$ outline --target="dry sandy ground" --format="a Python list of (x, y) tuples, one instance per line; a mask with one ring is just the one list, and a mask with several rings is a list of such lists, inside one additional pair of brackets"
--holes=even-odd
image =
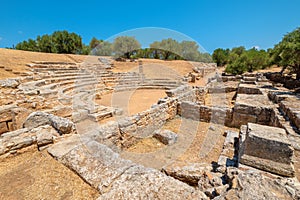
[[(224, 132), (226, 130), (239, 131), (238, 129), (222, 126), (217, 130), (215, 135), (210, 135), (209, 130), (211, 126), (215, 128), (215, 125), (210, 123), (202, 122), (191, 122), (195, 124), (195, 129), (185, 130), (183, 122), (184, 124), (187, 121), (183, 121), (182, 118), (177, 116), (172, 120), (169, 121), (161, 128), (164, 129), (170, 130), (178, 134), (178, 137), (182, 137), (181, 134), (188, 134), (191, 138), (187, 147), (184, 151), (180, 152), (176, 157), (175, 161), (179, 163), (185, 162), (198, 163), (205, 163), (210, 164), (217, 161), (222, 151), (223, 145), (225, 139)], [(136, 153), (146, 153), (153, 152), (157, 151), (166, 147), (157, 140), (151, 137), (149, 137), (142, 140), (128, 149), (128, 151)], [(208, 146), (208, 139), (210, 144)]]
[[(145, 67), (153, 65), (160, 66), (160, 70), (158, 67), (157, 69), (163, 72), (167, 72), (166, 71), (175, 73), (179, 75), (183, 76), (190, 72), (192, 72), (192, 69), (194, 66), (193, 62), (186, 61), (180, 60), (166, 61), (162, 60), (150, 59), (140, 59)], [(135, 62), (122, 62), (114, 61), (114, 67), (113, 71), (116, 72), (121, 72), (134, 71), (138, 70), (139, 65), (137, 61)], [(154, 72), (158, 72), (155, 69)]]
[(30, 150), (25, 153), (0, 161), (0, 199), (11, 200), (20, 200), (24, 199), (37, 200), (43, 199), (47, 200), (58, 199), (67, 199), (71, 200), (76, 199), (95, 199), (99, 196), (98, 192), (85, 182), (77, 175), (66, 167), (51, 157), (46, 151), (38, 152), (35, 150)]
[[(30, 68), (25, 65), (35, 61), (50, 61), (71, 62), (81, 62), (86, 59), (86, 56), (78, 55), (61, 54), (43, 53), (24, 51), (17, 50), (5, 49), (0, 48), (0, 66), (2, 66), (5, 68), (0, 68), (0, 79), (7, 78), (16, 77), (20, 76), (13, 73), (14, 72), (25, 72), (29, 70), (29, 69)], [(7, 71), (4, 69), (10, 69), (14, 71), (10, 72), (12, 71)]]
[(131, 91), (117, 92), (104, 95), (98, 100), (96, 100), (96, 103), (106, 106), (120, 107), (123, 108), (124, 112), (129, 115), (137, 114), (137, 113), (150, 109), (151, 105), (156, 104), (158, 100), (158, 99), (162, 98), (166, 96), (165, 90), (145, 89), (139, 89), (137, 90)]

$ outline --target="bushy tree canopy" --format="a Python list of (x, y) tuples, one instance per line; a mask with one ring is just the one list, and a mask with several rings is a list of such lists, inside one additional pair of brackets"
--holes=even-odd
[(132, 54), (133, 56), (134, 51), (135, 51), (141, 48), (141, 44), (133, 37), (127, 36), (122, 36), (115, 38), (115, 39), (113, 43), (112, 48), (116, 56), (119, 57), (124, 56), (129, 59)]
[(78, 53), (81, 51), (82, 47), (82, 37), (74, 33), (70, 33), (67, 31), (57, 31), (52, 34), (52, 38), (56, 51), (55, 53), (64, 53), (73, 54)]
[(111, 56), (112, 54), (112, 45), (111, 43), (107, 41), (99, 40), (97, 38), (93, 37), (90, 42), (89, 44), (90, 52), (91, 55), (102, 56)]
[(228, 62), (229, 55), (230, 51), (229, 49), (225, 49), (227, 50), (220, 48), (219, 48), (215, 50), (214, 51), (212, 55), (212, 57), (213, 61), (218, 65), (216, 66), (225, 66)]
[(226, 67), (225, 71), (232, 74), (241, 74), (245, 72), (252, 72), (255, 70), (262, 69), (268, 66), (269, 66), (269, 54), (264, 50), (260, 50), (260, 51), (254, 48), (247, 50), (246, 51), (244, 47), (239, 47), (237, 48), (233, 48), (229, 54), (228, 57), (228, 64)]
[(43, 52), (50, 53), (67, 53), (71, 54), (80, 53), (83, 47), (82, 40), (81, 36), (78, 35), (74, 33), (70, 33), (67, 31), (55, 31), (53, 34), (49, 35), (37, 36), (36, 40), (30, 39), (28, 41), (24, 41), (16, 45), (16, 49), (20, 50), (33, 51)]
[(199, 47), (197, 43), (193, 41), (185, 41), (179, 42), (171, 38), (170, 38), (160, 41), (156, 41), (151, 44), (150, 43), (150, 48), (152, 51), (152, 57), (161, 59), (168, 60), (180, 59), (192, 61), (207, 62), (213, 62), (209, 53), (202, 53), (198, 51)]
[(289, 68), (294, 72), (297, 74), (296, 79), (300, 80), (300, 28), (298, 28), (293, 31), (285, 35), (282, 40), (277, 44), (275, 46), (273, 50), (271, 50), (272, 57), (272, 61), (273, 63), (283, 67), (285, 70), (285, 68)]

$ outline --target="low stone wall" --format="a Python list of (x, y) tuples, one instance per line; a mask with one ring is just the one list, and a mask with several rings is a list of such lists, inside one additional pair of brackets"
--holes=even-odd
[(197, 87), (193, 90), (195, 90), (196, 100), (196, 102), (198, 102), (203, 105), (205, 104), (205, 96), (207, 92), (205, 88), (203, 87)]
[(289, 89), (293, 89), (298, 88), (300, 87), (300, 81), (298, 80), (293, 79), (292, 77), (284, 76), (279, 73), (269, 73), (271, 72), (263, 74), (269, 79), (269, 80), (274, 82), (283, 84), (283, 86)]
[(274, 106), (268, 102), (268, 97), (265, 95), (251, 95), (239, 94), (235, 105), (233, 108), (223, 107), (215, 107), (203, 105), (202, 104), (190, 101), (183, 101), (178, 104), (178, 114), (182, 117), (198, 121), (208, 122), (220, 124), (224, 124), (225, 126), (238, 128), (242, 125), (246, 125), (248, 122), (257, 123), (263, 125), (268, 125), (280, 127), (279, 119), (274, 110)]
[(196, 64), (198, 65), (193, 67), (193, 71), (198, 74), (202, 77), (203, 77), (208, 74), (210, 74), (216, 72), (217, 66), (215, 63), (200, 63), (200, 67), (199, 64), (199, 63)]
[(4, 106), (0, 106), (0, 135), (4, 133), (16, 130), (22, 128), (22, 125), (26, 118), (31, 112), (28, 110), (27, 109), (18, 107), (14, 105), (6, 105)]
[(270, 125), (273, 108), (274, 106), (270, 103), (268, 98), (267, 95), (256, 95), (238, 94), (237, 97), (234, 108), (233, 109), (233, 116), (231, 126), (239, 128), (241, 125), (245, 125), (249, 122), (256, 123), (264, 125)]
[(16, 106), (12, 106), (10, 105), (8, 106), (1, 106), (0, 111), (0, 134), (2, 134), (9, 131), (13, 131), (12, 122), (12, 118), (13, 118), (11, 110), (15, 108), (16, 108)]
[(191, 86), (187, 85), (183, 85), (181, 86), (180, 86), (174, 89), (167, 90), (166, 93), (168, 97), (175, 97), (185, 93), (191, 90)]
[(228, 93), (232, 92), (237, 91), (237, 90), (239, 83), (240, 82), (228, 82), (224, 83), (222, 82), (218, 82), (216, 83), (210, 83), (206, 88), (208, 93), (212, 94), (215, 93)]
[(139, 141), (141, 139), (149, 135), (153, 134), (153, 132), (163, 126), (165, 122), (172, 119), (177, 115), (179, 102), (184, 101), (190, 101), (195, 102), (197, 98), (196, 93), (201, 93), (199, 89), (192, 89), (188, 91), (185, 91), (185, 93), (181, 93), (177, 96), (177, 94), (173, 95), (164, 99), (159, 100), (158, 104), (153, 105), (151, 109), (145, 111), (128, 117), (123, 118), (118, 121), (121, 137), (122, 148), (127, 148)]
[(225, 124), (223, 125), (229, 126), (231, 125), (232, 117), (232, 111), (230, 108), (222, 107), (213, 107), (202, 105), (201, 104), (187, 101), (186, 101), (179, 103), (178, 110), (178, 114), (182, 117), (198, 121), (208, 122), (220, 124)]
[(243, 78), (242, 77), (241, 75), (236, 75), (238, 76), (222, 76), (222, 80), (223, 82), (234, 81), (239, 81)]
[(288, 117), (292, 124), (294, 125), (298, 132), (300, 132), (300, 105), (299, 100), (297, 101), (298, 100), (291, 101), (293, 100), (284, 100), (279, 103), (280, 109), (284, 114), (284, 115)]
[(263, 94), (259, 87), (257, 85), (247, 84), (241, 84), (243, 83), (239, 84), (239, 86), (237, 92), (239, 94)]

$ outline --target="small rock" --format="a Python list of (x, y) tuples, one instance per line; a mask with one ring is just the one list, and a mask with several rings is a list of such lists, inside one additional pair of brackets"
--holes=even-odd
[(213, 198), (216, 196), (217, 196), (214, 188), (207, 188), (209, 189), (205, 190), (204, 194), (205, 193), (208, 197), (212, 199)]
[(6, 79), (4, 80), (0, 80), (0, 85), (1, 87), (12, 88), (17, 88), (20, 84), (19, 79)]
[(50, 114), (42, 112), (33, 112), (28, 116), (23, 125), (24, 128), (27, 128), (32, 129), (41, 126), (46, 125), (50, 125), (56, 129), (60, 134), (66, 134), (71, 133), (74, 129), (74, 123), (68, 119), (60, 117)]
[(160, 131), (156, 131), (153, 136), (153, 137), (157, 139), (161, 142), (166, 145), (170, 145), (174, 144), (177, 140), (178, 137), (177, 134), (169, 130), (162, 130)]
[(237, 177), (234, 177), (231, 181), (231, 188), (234, 189), (238, 188), (238, 181)]
[(24, 128), (28, 128), (31, 129), (44, 125), (51, 125), (51, 123), (49, 117), (48, 118), (49, 114), (48, 113), (40, 112), (33, 112), (28, 116), (23, 125)]
[(296, 193), (295, 189), (294, 189), (291, 187), (286, 185), (285, 187), (289, 194), (293, 197), (295, 197)]
[(6, 123), (7, 122), (0, 122), (0, 135), (3, 133), (10, 131), (8, 129), (8, 127)]
[(210, 126), (209, 129), (213, 131), (217, 130), (216, 129), (214, 126)]
[(222, 186), (223, 185), (221, 176), (219, 176), (219, 177), (215, 175), (216, 176), (212, 176), (214, 177), (210, 180), (210, 184), (214, 187)]
[(34, 101), (31, 105), (31, 106), (34, 110), (37, 106), (37, 103), (35, 102)]
[(216, 195), (217, 196), (221, 195), (225, 193), (229, 187), (229, 185), (227, 184), (225, 185), (221, 185), (217, 187), (215, 187), (215, 191)]
[(175, 162), (175, 164), (170, 165), (163, 168), (162, 171), (166, 173), (166, 174), (186, 183), (190, 185), (194, 186), (198, 185), (199, 180), (201, 179), (205, 180), (205, 183), (208, 183), (209, 181), (204, 174), (207, 172), (208, 174), (212, 169), (212, 167), (206, 164), (200, 163), (185, 163), (185, 165), (183, 166), (178, 166)]
[(52, 115), (49, 115), (51, 124), (60, 134), (67, 134), (72, 132), (74, 128), (74, 123), (68, 119)]
[(51, 126), (47, 126), (47, 127), (42, 129), (37, 135), (37, 144), (40, 150), (40, 147), (53, 143), (53, 136), (58, 135), (58, 134)]

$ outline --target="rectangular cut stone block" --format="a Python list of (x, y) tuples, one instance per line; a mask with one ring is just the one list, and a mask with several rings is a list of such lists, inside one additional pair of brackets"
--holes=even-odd
[(282, 101), (279, 103), (280, 109), (290, 120), (294, 126), (296, 126), (299, 131), (300, 129), (300, 105), (299, 98), (298, 100), (295, 96), (294, 98), (287, 98), (286, 100)]
[(273, 111), (273, 106), (271, 102), (269, 100), (267, 95), (256, 95), (238, 94), (237, 97), (235, 105), (233, 109), (233, 117), (232, 126), (237, 127), (241, 127), (239, 126), (244, 125), (250, 122), (254, 123), (258, 123), (264, 125), (269, 125), (271, 122), (271, 115)]
[(17, 107), (14, 105), (3, 105), (5, 106), (0, 106), (0, 122), (9, 121), (13, 120), (12, 119), (12, 115), (11, 110)]
[(100, 113), (90, 114), (88, 116), (89, 118), (96, 122), (100, 121), (106, 118), (109, 118), (113, 116), (112, 111), (105, 111)]
[(3, 133), (8, 132), (8, 128), (6, 122), (0, 122), (0, 135)]
[(161, 142), (166, 145), (171, 145), (175, 143), (176, 143), (177, 139), (177, 134), (169, 130), (157, 130), (159, 131), (155, 131), (154, 135), (152, 136), (157, 139)]
[(200, 119), (200, 105), (197, 104), (192, 102), (186, 101), (185, 101), (180, 104), (180, 115), (185, 118), (194, 120), (199, 121)]
[(174, 97), (186, 92), (192, 89), (191, 88), (191, 87), (187, 85), (182, 85), (184, 86), (181, 86), (171, 90), (167, 90), (166, 93), (168, 97)]
[(240, 163), (254, 167), (260, 169), (284, 176), (288, 176), (290, 177), (294, 176), (295, 172), (292, 162), (292, 159), (294, 154), (294, 150), (290, 142), (284, 129), (273, 127), (266, 126), (250, 123), (248, 123), (247, 131), (243, 146), (239, 153)]
[(262, 93), (259, 88), (260, 87), (256, 85), (246, 84), (240, 84), (238, 88), (238, 93), (241, 94), (262, 94)]

